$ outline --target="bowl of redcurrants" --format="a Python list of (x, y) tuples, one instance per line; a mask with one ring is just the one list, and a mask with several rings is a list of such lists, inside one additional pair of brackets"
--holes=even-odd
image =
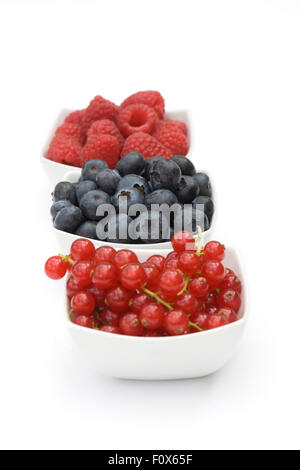
[(199, 377), (213, 373), (224, 365), (233, 354), (243, 333), (246, 320), (245, 278), (237, 251), (214, 240), (202, 245), (202, 233), (200, 228), (198, 239), (186, 231), (178, 232), (172, 237), (172, 250), (140, 250), (138, 255), (128, 248), (117, 250), (110, 244), (96, 248), (90, 240), (81, 238), (72, 243), (69, 254), (54, 256), (48, 259), (45, 265), (45, 273), (52, 279), (61, 279), (67, 275), (66, 285), (67, 305), (65, 316), (71, 340), (83, 357), (101, 373), (120, 378), (154, 380)]

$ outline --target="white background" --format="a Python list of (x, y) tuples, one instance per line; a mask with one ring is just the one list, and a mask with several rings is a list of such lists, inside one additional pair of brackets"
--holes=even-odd
[[(1, 82), (0, 95), (1, 164), (0, 329), (1, 366), (0, 373), (0, 445), (4, 448), (194, 449), (299, 448), (300, 389), (299, 368), (300, 318), (299, 299), (300, 245), (299, 241), (300, 75), (299, 59), (300, 39), (300, 4), (296, 1), (198, 1), (157, 0), (145, 1), (2, 1), (0, 5)], [(41, 147), (60, 108), (84, 108), (95, 94), (100, 94), (118, 103), (133, 91), (158, 88), (165, 97), (168, 109), (189, 109), (197, 126), (197, 151), (191, 157), (198, 167), (207, 168), (213, 176), (219, 202), (216, 238), (240, 248), (247, 269), (251, 302), (250, 319), (244, 340), (235, 358), (219, 373), (204, 379), (169, 382), (127, 382), (99, 376), (72, 357), (64, 340), (63, 313), (63, 282), (52, 282), (43, 275), (44, 260), (57, 251), (49, 217), (51, 187), (40, 166)]]

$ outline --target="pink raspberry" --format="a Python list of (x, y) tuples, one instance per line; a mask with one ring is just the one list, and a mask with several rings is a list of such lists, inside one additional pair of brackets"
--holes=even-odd
[(126, 155), (131, 152), (135, 151), (140, 153), (147, 159), (153, 156), (161, 156), (167, 158), (171, 158), (173, 154), (169, 149), (164, 146), (156, 139), (152, 136), (148, 134), (142, 132), (138, 132), (129, 136), (126, 140), (122, 150), (121, 157)]
[(124, 138), (116, 125), (113, 121), (106, 119), (102, 119), (104, 120), (96, 121), (94, 122), (89, 129), (87, 133), (87, 137), (88, 137), (95, 134), (106, 134), (111, 135), (117, 138), (119, 143), (120, 149), (122, 149), (124, 142)]
[(149, 134), (153, 133), (158, 123), (158, 117), (155, 111), (150, 107), (144, 104), (133, 104), (122, 108), (119, 114), (118, 118), (118, 122), (120, 130), (124, 136), (128, 136), (134, 133), (139, 132), (144, 132)]
[(105, 99), (101, 96), (96, 96), (90, 103), (85, 112), (82, 122), (82, 129), (84, 134), (86, 134), (91, 125), (96, 121), (103, 119), (108, 119), (116, 122), (119, 111), (119, 107), (110, 101)]
[(82, 147), (77, 139), (73, 137), (68, 136), (61, 134), (57, 134), (59, 135), (55, 135), (51, 142), (45, 157), (56, 162), (69, 165), (76, 166), (80, 166), (80, 155)]
[(125, 99), (121, 105), (121, 108), (125, 107), (132, 104), (144, 104), (154, 109), (157, 114), (159, 118), (163, 118), (165, 108), (165, 104), (164, 99), (161, 94), (157, 91), (141, 91), (132, 95)]
[(67, 123), (77, 124), (81, 124), (82, 122), (83, 117), (85, 113), (85, 109), (81, 110), (77, 110), (72, 112), (66, 117), (64, 122)]
[(95, 134), (89, 136), (86, 143), (82, 149), (81, 156), (81, 165), (83, 166), (88, 160), (95, 159), (101, 159), (105, 161), (112, 170), (116, 165), (119, 159), (120, 150), (119, 143), (116, 137), (106, 134)]

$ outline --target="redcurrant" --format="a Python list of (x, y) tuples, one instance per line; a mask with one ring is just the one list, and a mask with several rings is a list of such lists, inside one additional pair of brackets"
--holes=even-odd
[(123, 250), (118, 251), (115, 255), (112, 261), (115, 267), (119, 270), (120, 270), (126, 265), (130, 263), (137, 262), (138, 262), (138, 259), (134, 252), (131, 252), (133, 251), (127, 249), (123, 249)]
[(178, 262), (178, 266), (180, 270), (184, 273), (188, 275), (192, 275), (196, 273), (200, 270), (201, 265), (201, 261), (199, 257), (195, 252), (191, 251), (185, 251), (180, 254)]
[(163, 325), (165, 310), (162, 306), (156, 303), (152, 302), (143, 306), (143, 307), (139, 316), (142, 325), (146, 328), (153, 330), (155, 330)]
[(218, 309), (216, 312), (217, 315), (223, 315), (226, 319), (228, 323), (231, 323), (237, 321), (238, 317), (236, 312), (230, 308), (223, 307), (223, 308)]
[(123, 287), (130, 290), (136, 290), (140, 288), (145, 284), (147, 279), (145, 271), (143, 267), (140, 263), (130, 263), (124, 267), (121, 271), (120, 277), (120, 281)]
[(86, 291), (90, 293), (94, 296), (97, 308), (98, 307), (103, 307), (107, 304), (105, 304), (106, 291), (102, 290), (100, 290), (92, 284), (92, 285), (87, 287), (86, 290)]
[(120, 314), (117, 312), (115, 312), (107, 308), (103, 310), (99, 316), (99, 319), (102, 324), (107, 325), (105, 324), (116, 326), (120, 325), (119, 324), (120, 318)]
[(143, 267), (145, 271), (147, 280), (146, 282), (147, 288), (155, 292), (158, 290), (159, 281), (160, 277), (160, 272), (158, 268), (154, 265), (148, 262), (142, 264)]
[(220, 327), (225, 325), (228, 323), (226, 319), (223, 315), (211, 314), (213, 315), (208, 315), (206, 321), (205, 321), (203, 326), (205, 330), (208, 330)]
[(93, 319), (90, 317), (83, 315), (79, 315), (75, 318), (74, 323), (76, 324), (83, 327), (90, 328), (92, 329), (94, 326)]
[(176, 335), (181, 335), (188, 332), (189, 320), (187, 315), (181, 310), (173, 310), (167, 314), (164, 319), (164, 327), (168, 334), (173, 336)]
[(106, 298), (106, 302), (109, 307), (112, 311), (119, 312), (123, 312), (127, 310), (128, 310), (130, 299), (131, 301), (132, 294), (130, 291), (121, 286), (118, 286), (109, 290), (107, 293)]
[(225, 247), (220, 242), (214, 241), (209, 241), (205, 246), (204, 250), (204, 254), (207, 260), (212, 260), (221, 262), (224, 258), (225, 254)]
[(205, 261), (201, 269), (202, 276), (206, 278), (209, 284), (214, 287), (220, 285), (224, 278), (225, 274), (224, 267), (221, 262), (216, 261), (212, 260), (208, 260), (210, 261)]
[(160, 291), (164, 294), (169, 296), (177, 295), (184, 288), (185, 282), (184, 276), (179, 272), (175, 270), (169, 270), (163, 272), (160, 279)]
[(233, 309), (237, 314), (239, 310), (241, 305), (241, 299), (239, 293), (231, 289), (227, 289), (229, 290), (222, 290), (219, 294), (217, 299), (217, 303), (219, 307), (224, 308), (222, 307), (227, 307)]
[(140, 322), (138, 315), (134, 313), (129, 312), (125, 314), (121, 317), (121, 318), (119, 326), (121, 331), (124, 335), (135, 336), (142, 336), (144, 332), (144, 328)]
[(191, 250), (196, 251), (197, 249), (194, 237), (193, 236), (190, 232), (184, 231), (180, 231), (182, 232), (178, 232), (173, 236), (172, 240), (172, 244), (174, 251), (178, 252), (182, 252), (186, 250)]
[(194, 297), (198, 298), (201, 298), (208, 294), (209, 290), (209, 285), (205, 277), (198, 277), (193, 279), (192, 280), (189, 284), (188, 289), (189, 287), (189, 291)]
[(148, 295), (143, 293), (138, 293), (140, 294), (135, 294), (131, 301), (131, 310), (135, 313), (139, 314), (143, 306), (149, 302), (149, 297)]
[(68, 298), (71, 299), (73, 296), (74, 295), (81, 290), (80, 286), (77, 283), (72, 276), (69, 276), (68, 280), (67, 278), (66, 289)]
[(94, 311), (96, 303), (94, 298), (93, 295), (86, 291), (80, 291), (73, 296), (71, 300), (71, 307), (74, 312), (78, 315), (81, 315), (88, 316)]
[(92, 281), (91, 277), (93, 269), (93, 265), (91, 261), (77, 261), (72, 267), (72, 268), (71, 272), (74, 279), (81, 288), (82, 288), (86, 287), (90, 285)]
[(162, 271), (164, 267), (165, 262), (165, 258), (163, 256), (159, 255), (152, 255), (152, 256), (148, 258), (147, 263), (152, 264), (158, 268), (160, 270), (158, 271)]
[(94, 256), (95, 252), (95, 248), (92, 242), (91, 241), (86, 239), (81, 238), (74, 241), (71, 246), (70, 254), (71, 258), (75, 261), (92, 260)]
[(116, 334), (121, 334), (121, 333), (120, 329), (116, 326), (110, 325), (105, 325), (101, 327), (100, 328), (99, 330), (104, 332)]
[(112, 262), (113, 259), (116, 253), (116, 250), (113, 248), (109, 246), (102, 246), (98, 248), (97, 248), (95, 252), (94, 259), (94, 264), (96, 264), (96, 265), (103, 261), (107, 261)]
[(116, 287), (118, 284), (118, 273), (115, 267), (111, 262), (103, 261), (96, 266), (92, 278), (92, 282), (98, 289), (103, 290), (107, 290)]
[(189, 293), (183, 293), (183, 294), (177, 297), (176, 303), (175, 305), (176, 309), (178, 309), (182, 310), (189, 315), (190, 315), (194, 314), (197, 310), (198, 306), (198, 302), (196, 298), (192, 295)]
[(44, 269), (47, 276), (55, 281), (64, 277), (67, 271), (68, 263), (59, 256), (52, 256), (46, 261)]

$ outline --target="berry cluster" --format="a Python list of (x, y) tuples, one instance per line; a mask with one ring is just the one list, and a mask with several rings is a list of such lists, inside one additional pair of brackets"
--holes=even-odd
[(84, 239), (77, 239), (71, 246), (70, 255), (66, 256), (60, 255), (49, 258), (45, 265), (45, 273), (52, 279), (60, 279), (69, 271), (66, 285), (70, 319), (78, 325), (107, 332), (135, 336), (155, 337), (180, 335), (199, 332), (223, 326), (237, 320), (241, 302), (240, 294), (242, 287), (238, 278), (232, 270), (224, 267), (222, 263), (225, 253), (224, 246), (216, 241), (208, 242), (205, 247), (201, 246), (201, 230), (198, 248), (192, 234), (184, 231), (176, 233), (172, 240), (173, 250), (166, 258), (159, 255), (153, 255), (144, 263), (140, 263), (136, 255), (130, 250), (115, 251), (111, 246), (103, 246), (96, 249), (91, 241)]
[(58, 127), (48, 149), (46, 157), (56, 162), (74, 166), (82, 167), (88, 160), (102, 158), (111, 169), (115, 168), (119, 159), (131, 152), (141, 152), (146, 159), (158, 155), (169, 158), (176, 154), (187, 155), (189, 148), (187, 137), (187, 126), (182, 122), (168, 119), (164, 119), (165, 104), (162, 95), (157, 91), (141, 91), (130, 96), (119, 106), (100, 96), (96, 96), (85, 109), (72, 112), (66, 118), (63, 124)]
[[(175, 231), (181, 230), (188, 221), (190, 225), (189, 230), (195, 231), (199, 224), (204, 232), (210, 228), (214, 210), (210, 181), (207, 175), (203, 173), (197, 173), (193, 164), (187, 157), (175, 155), (170, 159), (156, 156), (146, 160), (140, 153), (132, 152), (123, 157), (118, 163), (115, 169), (109, 169), (107, 163), (103, 160), (90, 160), (83, 166), (79, 181), (73, 184), (69, 182), (59, 182), (54, 189), (51, 210), (54, 225), (56, 229), (73, 233), (82, 237), (105, 240), (109, 242), (130, 243), (154, 243), (170, 240)], [(99, 213), (99, 207), (104, 205), (111, 204), (114, 210), (112, 217), (107, 217), (107, 212)], [(170, 217), (158, 210), (157, 206), (172, 207)], [(143, 205), (145, 211), (134, 212), (134, 204)], [(120, 210), (120, 204), (126, 202), (127, 210)], [(129, 229), (134, 223), (136, 236)], [(156, 207), (155, 211), (150, 209)], [(185, 206), (190, 203), (190, 207)]]

